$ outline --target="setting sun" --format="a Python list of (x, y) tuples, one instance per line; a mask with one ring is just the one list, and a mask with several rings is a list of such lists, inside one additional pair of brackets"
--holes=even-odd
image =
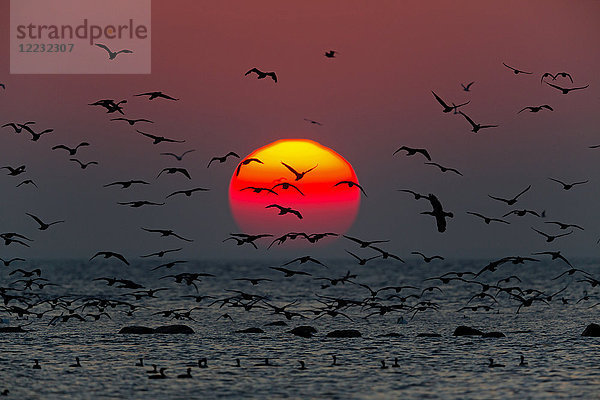
[[(229, 196), (232, 213), (240, 228), (248, 232), (267, 232), (277, 234), (289, 231), (298, 231), (310, 233), (325, 232), (343, 233), (351, 226), (359, 209), (361, 192), (358, 187), (339, 183), (345, 181), (359, 183), (351, 165), (336, 152), (313, 141), (302, 139), (283, 139), (259, 148), (244, 158), (234, 172), (230, 183)], [(299, 214), (289, 213), (280, 215), (275, 207), (266, 208), (273, 204), (298, 211)]]

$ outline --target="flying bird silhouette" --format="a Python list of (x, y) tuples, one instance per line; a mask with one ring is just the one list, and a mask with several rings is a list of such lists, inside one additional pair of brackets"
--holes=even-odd
[(169, 168), (165, 168), (157, 175), (156, 179), (157, 179), (161, 176), (163, 172), (170, 174), (180, 173), (189, 179), (191, 179), (191, 177), (188, 171), (184, 168), (168, 167)]
[(81, 169), (86, 169), (88, 166), (93, 165), (98, 165), (98, 162), (94, 161), (92, 161), (85, 163), (79, 160), (74, 158), (69, 158), (70, 161), (78, 163)]
[(299, 181), (301, 179), (309, 172), (317, 168), (318, 164), (311, 168), (302, 172), (297, 172), (294, 168), (287, 164), (283, 162), (281, 162), (285, 167), (295, 175), (295, 181)]
[(163, 98), (168, 100), (177, 101), (179, 100), (163, 93), (164, 92), (158, 91), (154, 91), (152, 92), (148, 92), (134, 95), (135, 97), (144, 96), (149, 96), (148, 100), (152, 100), (158, 98)]
[(456, 110), (460, 107), (461, 107), (470, 103), (470, 101), (458, 105), (448, 106), (436, 93), (432, 91), (432, 93), (438, 102), (442, 105), (444, 113), (448, 113), (453, 111), (456, 112)]
[(438, 199), (434, 194), (428, 194), (427, 199), (430, 203), (433, 209), (432, 211), (421, 212), (421, 214), (425, 214), (430, 215), (435, 217), (437, 226), (438, 232), (443, 233), (446, 229), (446, 218), (452, 218), (454, 213), (444, 211), (441, 203)]
[(130, 265), (126, 258), (121, 254), (109, 251), (100, 251), (90, 258), (90, 261), (99, 256), (103, 256), (105, 259), (110, 258), (116, 258), (126, 264), (126, 265)]
[(233, 157), (240, 158), (240, 156), (236, 153), (232, 151), (229, 151), (225, 156), (221, 157), (216, 157), (218, 156), (212, 157), (207, 166), (208, 169), (212, 163), (212, 162), (217, 161), (220, 163), (223, 163), (227, 161), (228, 157)]
[(273, 190), (278, 187), (280, 187), (284, 190), (288, 190), (288, 189), (292, 188), (302, 195), (303, 197), (304, 195), (304, 194), (298, 187), (293, 184), (287, 182), (283, 182), (275, 185), (270, 189)]
[(573, 231), (570, 231), (566, 233), (557, 235), (549, 235), (532, 227), (530, 228), (546, 238), (546, 242), (553, 242), (555, 239), (569, 235), (573, 233)]
[(126, 121), (129, 125), (133, 126), (137, 123), (140, 122), (155, 123), (153, 121), (146, 119), (129, 119), (121, 117), (119, 118), (114, 118), (109, 120), (112, 121)]
[(405, 156), (412, 156), (418, 153), (422, 154), (428, 161), (431, 161), (431, 157), (426, 149), (412, 148), (406, 146), (402, 146), (393, 153), (393, 155), (403, 150), (407, 152)]
[(141, 180), (131, 180), (127, 181), (118, 181), (107, 184), (102, 187), (108, 187), (118, 185), (122, 185), (121, 189), (126, 189), (130, 187), (134, 184), (141, 184), (148, 185), (149, 183), (145, 181)]
[(561, 72), (554, 74), (554, 75), (548, 72), (547, 72), (543, 74), (541, 78), (541, 83), (545, 80), (543, 79), (549, 76), (554, 80), (559, 76), (566, 78), (568, 77), (572, 84), (573, 82), (572, 76), (569, 73), (565, 72)]
[(498, 222), (506, 224), (510, 224), (511, 223), (502, 219), (497, 218), (487, 217), (481, 214), (474, 212), (467, 211), (467, 214), (470, 214), (478, 217), (484, 220), (485, 223), (489, 225), (492, 222)]
[(581, 181), (570, 183), (568, 184), (557, 179), (553, 178), (547, 178), (562, 185), (564, 191), (565, 190), (569, 190), (575, 186), (585, 184), (589, 182), (589, 180)]
[(29, 179), (27, 179), (15, 186), (18, 187), (19, 187), (26, 184), (30, 184), (36, 187), (36, 188), (38, 187), (33, 180)]
[(463, 176), (463, 174), (456, 169), (447, 167), (445, 167), (437, 163), (433, 162), (425, 162), (424, 164), (428, 165), (432, 165), (437, 167), (443, 172), (449, 172), (447, 171), (453, 172), (461, 176)]
[(241, 189), (239, 190), (241, 191), (247, 190), (251, 190), (255, 193), (260, 193), (264, 191), (266, 191), (268, 195), (269, 194), (271, 193), (277, 195), (279, 194), (273, 190), (268, 188), (260, 187), (249, 186)]
[(153, 139), (153, 144), (158, 144), (162, 142), (178, 143), (182, 143), (186, 141), (184, 140), (176, 140), (167, 138), (162, 136), (158, 136), (147, 133), (141, 131), (136, 129), (136, 131), (142, 135), (147, 137)]
[(568, 88), (564, 88), (550, 83), (545, 81), (543, 82), (556, 89), (561, 91), (565, 95), (572, 91), (585, 89), (585, 88), (589, 87), (589, 84), (585, 86), (581, 87)]
[(290, 207), (284, 207), (276, 204), (272, 204), (265, 207), (266, 208), (277, 208), (279, 211), (278, 215), (284, 215), (290, 213), (294, 215), (299, 219), (303, 219), (302, 215), (299, 211), (295, 210)]
[(41, 220), (41, 219), (34, 215), (29, 213), (26, 213), (26, 215), (27, 215), (36, 221), (39, 225), (39, 230), (46, 230), (51, 226), (55, 224), (62, 223), (66, 222), (63, 220), (55, 221), (51, 223), (46, 223)]
[(238, 176), (240, 172), (242, 166), (244, 166), (250, 164), (251, 162), (255, 162), (260, 164), (264, 164), (262, 161), (257, 158), (250, 158), (243, 160), (238, 166), (236, 170), (236, 176)]
[(105, 50), (108, 52), (109, 60), (114, 60), (118, 55), (122, 53), (127, 54), (131, 54), (134, 52), (133, 51), (126, 49), (114, 52), (109, 49), (106, 45), (98, 43), (95, 43), (96, 46)]
[(344, 180), (345, 181), (341, 181), (335, 184), (334, 187), (336, 187), (340, 185), (347, 185), (349, 188), (356, 187), (366, 196), (364, 197), (368, 197), (362, 186), (357, 183), (352, 181), (348, 181)]
[(506, 203), (508, 205), (512, 205), (516, 203), (519, 197), (528, 191), (531, 187), (531, 185), (528, 186), (528, 187), (512, 198), (510, 199), (506, 199), (489, 195), (487, 196), (495, 200), (501, 201)]
[(188, 197), (191, 197), (192, 194), (199, 191), (209, 191), (210, 189), (203, 188), (199, 187), (195, 188), (186, 190), (182, 190), (176, 191), (165, 197), (167, 198), (179, 194), (183, 194)]
[(531, 106), (525, 107), (518, 112), (519, 113), (520, 113), (526, 110), (529, 110), (529, 112), (536, 113), (544, 109), (547, 109), (551, 111), (554, 111), (554, 109), (550, 106), (546, 104), (545, 105), (535, 106)]
[(276, 84), (277, 82), (277, 77), (275, 72), (263, 72), (256, 68), (253, 68), (249, 70), (243, 75), (247, 76), (251, 73), (256, 73), (257, 75), (257, 79), (263, 79), (267, 77), (271, 77)]
[(32, 124), (36, 124), (35, 123), (34, 121), (29, 121), (27, 122), (23, 123), (25, 124), (13, 123), (13, 122), (2, 125), (2, 127), (11, 127), (14, 129), (14, 133), (16, 134), (21, 133), (23, 129), (22, 127), (25, 126)]
[(182, 161), (185, 155), (187, 154), (195, 151), (195, 149), (191, 149), (186, 151), (180, 155), (175, 154), (170, 152), (160, 153), (160, 155), (172, 156), (173, 157), (177, 160), (180, 161)]
[(339, 52), (334, 50), (329, 50), (324, 53), (324, 56), (328, 58), (335, 58), (335, 54), (339, 54)]
[(514, 68), (508, 65), (503, 62), (503, 65), (508, 68), (512, 70), (514, 73), (515, 74), (520, 74), (518, 73), (527, 74), (533, 74), (530, 72), (528, 72)]
[(38, 141), (41, 137), (42, 135), (50, 133), (54, 131), (54, 129), (46, 129), (38, 133), (34, 132), (28, 125), (19, 125), (20, 127), (30, 133), (32, 137), (30, 141)]
[(463, 89), (465, 92), (469, 92), (470, 91), (470, 87), (476, 82), (473, 81), (471, 82), (465, 86), (465, 85), (461, 83), (461, 85)]
[(459, 115), (460, 114), (469, 122), (472, 127), (472, 128), (471, 132), (476, 133), (481, 129), (497, 127), (500, 125), (484, 125), (475, 123), (469, 116), (465, 114), (461, 111), (459, 111)]
[(171, 230), (159, 229), (152, 229), (144, 228), (142, 227), (141, 229), (148, 232), (154, 233), (158, 233), (163, 237), (165, 237), (172, 236), (185, 241), (188, 242), (193, 242), (193, 240), (184, 238), (184, 237), (178, 235)]
[(68, 151), (69, 155), (73, 156), (76, 155), (77, 151), (80, 147), (89, 146), (90, 146), (90, 144), (86, 142), (82, 142), (75, 147), (76, 148), (71, 148), (65, 145), (60, 144), (52, 147), (52, 150), (63, 149)]
[(305, 118), (304, 119), (304, 120), (314, 125), (322, 126), (324, 125), (320, 122), (313, 120)]

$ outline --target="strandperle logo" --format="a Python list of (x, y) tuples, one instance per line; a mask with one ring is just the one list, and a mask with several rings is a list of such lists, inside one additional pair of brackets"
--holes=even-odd
[(151, 0), (104, 0), (100, 2), (92, 0), (11, 0), (11, 19), (10, 62), (12, 74), (149, 74), (151, 70)]

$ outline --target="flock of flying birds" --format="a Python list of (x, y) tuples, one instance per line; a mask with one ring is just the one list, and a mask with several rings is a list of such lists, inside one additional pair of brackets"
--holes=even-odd
[[(155, 310), (151, 315), (178, 321), (195, 321), (194, 313), (202, 304), (219, 309), (217, 320), (233, 321), (232, 311), (262, 313), (283, 318), (273, 323), (284, 325), (289, 321), (327, 318), (343, 318), (352, 324), (357, 318), (364, 319), (394, 315), (398, 323), (406, 323), (421, 314), (438, 311), (442, 306), (438, 301), (447, 285), (462, 285), (473, 289), (458, 312), (495, 311), (501, 302), (513, 304), (516, 315), (524, 308), (547, 306), (556, 298), (563, 304), (588, 303), (590, 309), (600, 305), (599, 296), (585, 291), (579, 299), (568, 299), (564, 294), (569, 285), (579, 283), (589, 290), (598, 288), (600, 281), (589, 272), (575, 266), (560, 250), (538, 251), (525, 256), (512, 255), (493, 260), (474, 271), (453, 271), (427, 278), (420, 286), (395, 284), (374, 288), (363, 283), (350, 270), (339, 276), (325, 273), (328, 269), (327, 263), (310, 255), (303, 255), (269, 268), (282, 274), (282, 279), (309, 279), (314, 281), (316, 293), (311, 307), (302, 307), (299, 300), (280, 305), (270, 299), (268, 294), (256, 292), (256, 288), (274, 280), (274, 275), (237, 277), (233, 280), (248, 285), (245, 290), (229, 289), (223, 294), (207, 293), (214, 275), (200, 271), (188, 272), (171, 272), (186, 264), (188, 260), (173, 258), (183, 247), (154, 250), (139, 257), (156, 262), (148, 271), (170, 272), (156, 277), (156, 283), (170, 280), (177, 286), (149, 288), (124, 276), (100, 276), (93, 279), (94, 286), (104, 284), (120, 291), (116, 296), (97, 295), (75, 296), (68, 293), (53, 295), (43, 291), (48, 286), (58, 286), (45, 277), (42, 268), (28, 269), (25, 258), (0, 259), (3, 266), (0, 313), (19, 319), (47, 319), (49, 326), (96, 321), (118, 313), (134, 318), (139, 311), (148, 308), (148, 300), (160, 296), (186, 301), (185, 306), (166, 310)], [(278, 237), (271, 234), (231, 233), (223, 242), (234, 241), (237, 246), (248, 245), (258, 249), (257, 241), (269, 240), (268, 248), (281, 245), (287, 241), (304, 240), (309, 246), (329, 237), (340, 237), (354, 248), (347, 250), (349, 265), (364, 266), (375, 259), (392, 263), (405, 263), (401, 257), (381, 247), (390, 240), (365, 239), (333, 232), (290, 232)], [(548, 244), (585, 229), (580, 225), (558, 221), (546, 221), (544, 211), (513, 208), (532, 189), (530, 184), (515, 195), (488, 195), (492, 200), (504, 203), (509, 207), (503, 216), (488, 216), (481, 212), (471, 211), (466, 212), (488, 224), (511, 224), (509, 217), (534, 217), (548, 227), (555, 226), (560, 232), (549, 233), (531, 226)], [(540, 288), (525, 287), (517, 275), (503, 275), (504, 267), (540, 262), (542, 255), (565, 266), (565, 270), (550, 281), (565, 280), (563, 289), (550, 293)], [(258, 195), (278, 195), (277, 190), (292, 190), (303, 196), (302, 181), (305, 175), (318, 173), (318, 166), (300, 172), (282, 159), (282, 171), (289, 173), (285, 181), (270, 187), (244, 187)], [(446, 211), (436, 195), (419, 193), (409, 189), (398, 189), (419, 201), (425, 199), (432, 209), (421, 213), (435, 218), (437, 232), (444, 232), (454, 213)], [(101, 99), (88, 105), (106, 109), (113, 122), (125, 122), (131, 126), (155, 123), (150, 119), (124, 117), (127, 100)], [(473, 133), (499, 126), (495, 124), (479, 124), (461, 110), (470, 102), (450, 105), (433, 91), (434, 99), (442, 106), (442, 112), (459, 115), (467, 121)], [(4, 123), (1, 127), (15, 134), (28, 133), (34, 143), (54, 131), (50, 128), (38, 130), (34, 121)], [(546, 72), (540, 77), (543, 83), (566, 94), (589, 86), (563, 87), (565, 79), (573, 83), (571, 75), (565, 72), (553, 73)], [(209, 159), (207, 169), (215, 163), (223, 164), (234, 158), (241, 159), (235, 170), (236, 175), (249, 166), (259, 168), (263, 162), (256, 158), (242, 159), (234, 151)], [(427, 149), (401, 146), (392, 154), (421, 157), (441, 171), (462, 175), (460, 171), (433, 162)], [(91, 145), (84, 141), (74, 146), (55, 144), (51, 151), (65, 151), (71, 161), (83, 169), (99, 164), (95, 161), (83, 161), (76, 157), (81, 149)], [(32, 247), (35, 241), (23, 232), (2, 232), (0, 236), (5, 246)], [(130, 264), (128, 257), (115, 251), (100, 250), (91, 256), (90, 263), (99, 258), (110, 259), (122, 264), (124, 274)], [(166, 228), (140, 227), (145, 232), (189, 243), (194, 241)], [(57, 224), (66, 224), (65, 220), (49, 221), (32, 213), (26, 214), (39, 231), (49, 231)], [(128, 179), (106, 183), (105, 188), (117, 187), (129, 191), (140, 185), (151, 185), (147, 180)], [(162, 143), (182, 143), (186, 141), (156, 135), (134, 128), (136, 133), (158, 145)], [(277, 210), (281, 218), (303, 218), (300, 211), (275, 203), (267, 206)], [(158, 90), (132, 95), (150, 100), (174, 101), (178, 99)], [(189, 171), (181, 166), (163, 168), (156, 176), (179, 174), (191, 180)], [(12, 179), (27, 173), (26, 166), (0, 166)], [(277, 84), (277, 73), (251, 68), (245, 75), (255, 74), (258, 79), (270, 78)], [(176, 191), (167, 195), (165, 199), (178, 195), (189, 197), (194, 193), (210, 190), (201, 186)], [(161, 206), (166, 203), (140, 200), (117, 203), (129, 207)], [(518, 112), (554, 111), (549, 104), (526, 106)], [(425, 264), (445, 259), (439, 255), (427, 255), (413, 250), (412, 255), (419, 256)], [(195, 149), (188, 149), (181, 153), (163, 152), (159, 153), (180, 162)], [(589, 181), (566, 182), (550, 177), (566, 191)], [(366, 196), (364, 188), (354, 181), (340, 181), (336, 185), (347, 185), (350, 190), (359, 190)], [(344, 296), (328, 294), (332, 287), (352, 287)], [(157, 370), (156, 365), (149, 378), (165, 379), (164, 368)], [(20, 180), (16, 186), (30, 185), (37, 186), (32, 178)], [(503, 64), (517, 75), (531, 73)], [(308, 272), (304, 267), (310, 265), (324, 273)], [(336, 50), (324, 53), (327, 58), (336, 58)], [(464, 91), (471, 92), (474, 82), (462, 86)], [(198, 363), (200, 368), (207, 367), (205, 358)], [(319, 125), (323, 123), (305, 118), (308, 123)], [(491, 360), (489, 367), (503, 366)], [(189, 370), (181, 378), (192, 377)], [(34, 368), (40, 368), (37, 359)], [(358, 253), (370, 251), (366, 256)], [(263, 365), (270, 365), (267, 358)]]

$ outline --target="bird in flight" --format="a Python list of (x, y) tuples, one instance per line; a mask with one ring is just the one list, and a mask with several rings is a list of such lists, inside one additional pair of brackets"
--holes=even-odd
[(465, 85), (461, 83), (461, 85), (463, 89), (465, 92), (469, 92), (470, 91), (470, 87), (476, 82), (473, 81), (471, 82), (465, 86)]
[(573, 82), (572, 76), (569, 73), (565, 72), (561, 72), (554, 74), (554, 75), (548, 72), (547, 72), (543, 74), (541, 78), (541, 82), (543, 82), (546, 77), (550, 76), (553, 79), (551, 80), (556, 80), (556, 78), (560, 76), (564, 78), (566, 78), (568, 77), (572, 84)]
[(432, 165), (437, 167), (443, 172), (449, 172), (447, 171), (453, 172), (461, 176), (463, 176), (464, 175), (457, 170), (457, 169), (445, 167), (437, 163), (433, 162), (425, 162), (424, 164), (428, 165)]
[(265, 207), (266, 208), (275, 208), (279, 209), (279, 214), (277, 215), (284, 215), (290, 213), (294, 215), (299, 219), (303, 219), (302, 215), (299, 211), (295, 210), (290, 207), (284, 207), (276, 204), (272, 204)]
[(100, 251), (90, 258), (90, 261), (99, 256), (103, 256), (105, 259), (113, 257), (118, 259), (127, 265), (131, 265), (129, 263), (124, 256), (118, 253), (113, 252), (109, 251)]
[(226, 154), (226, 155), (222, 157), (218, 157), (216, 156), (212, 158), (209, 162), (207, 166), (208, 169), (212, 163), (212, 162), (217, 161), (220, 163), (224, 163), (230, 156), (238, 158), (240, 158), (240, 156), (236, 153), (232, 151), (231, 151)]
[(390, 242), (388, 241), (390, 240), (383, 240), (365, 241), (354, 237), (346, 236), (348, 235), (343, 235), (343, 237), (356, 243), (360, 244), (360, 248), (364, 248), (369, 247), (373, 244)]
[(574, 231), (570, 231), (566, 233), (557, 235), (549, 235), (532, 227), (530, 228), (546, 238), (546, 242), (553, 242), (555, 239), (572, 234), (573, 232)]
[(526, 214), (530, 214), (534, 215), (538, 217), (542, 217), (540, 214), (535, 211), (524, 209), (522, 210), (513, 210), (503, 215), (502, 217), (506, 217), (506, 216), (514, 214), (520, 217), (522, 217), (526, 215)]
[(329, 50), (324, 53), (324, 56), (328, 58), (335, 58), (335, 55), (340, 53), (334, 50)]
[(242, 166), (244, 166), (249, 164), (252, 162), (256, 162), (261, 164), (265, 164), (262, 161), (257, 158), (250, 158), (243, 160), (238, 166), (236, 170), (236, 176), (238, 176), (240, 172)]
[(170, 152), (160, 153), (160, 155), (172, 156), (173, 157), (179, 161), (182, 161), (185, 155), (187, 154), (195, 151), (195, 149), (191, 149), (191, 150), (186, 151), (180, 155), (175, 154)]
[(144, 228), (142, 227), (141, 229), (148, 232), (155, 233), (160, 233), (162, 237), (174, 236), (175, 237), (188, 242), (193, 242), (193, 240), (184, 238), (184, 237), (178, 235), (171, 230), (157, 229), (152, 229)]
[(160, 251), (145, 255), (139, 256), (142, 258), (154, 257), (155, 256), (160, 258), (164, 257), (165, 254), (172, 252), (176, 252), (181, 250), (184, 248), (179, 248), (175, 249), (171, 249), (165, 250)]
[(506, 199), (489, 195), (487, 196), (495, 200), (501, 201), (506, 203), (508, 205), (514, 205), (517, 201), (519, 197), (528, 191), (531, 187), (531, 185), (528, 186), (528, 187), (512, 198), (510, 199)]
[(198, 187), (199, 188), (195, 188), (187, 190), (182, 190), (176, 191), (165, 197), (167, 198), (179, 194), (183, 194), (188, 197), (192, 197), (191, 196), (194, 192), (201, 191), (207, 191), (211, 190), (209, 189)]
[(247, 76), (251, 73), (256, 73), (257, 75), (257, 79), (263, 79), (267, 77), (271, 77), (276, 84), (277, 82), (277, 77), (275, 72), (263, 72), (256, 68), (252, 68), (243, 75)]
[(552, 107), (546, 104), (545, 105), (537, 106), (531, 106), (525, 107), (518, 112), (519, 113), (520, 113), (526, 110), (529, 110), (529, 112), (536, 113), (544, 109), (547, 109), (551, 111), (554, 111)]
[(20, 174), (25, 172), (26, 167), (25, 165), (21, 165), (20, 167), (14, 168), (10, 166), (6, 166), (0, 167), (0, 169), (8, 169), (9, 171), (8, 175), (12, 176), (16, 176)]
[(398, 189), (398, 191), (409, 193), (413, 195), (415, 199), (415, 200), (424, 199), (428, 196), (406, 189)]
[(0, 87), (2, 87), (5, 91), (6, 87), (5, 84), (1, 83), (0, 82)]
[(374, 259), (382, 257), (381, 255), (374, 256), (367, 258), (362, 258), (351, 252), (347, 250), (345, 250), (345, 251), (357, 260), (359, 265), (366, 265), (367, 262)]
[(17, 134), (22, 132), (23, 128), (22, 127), (27, 125), (34, 124), (36, 123), (33, 121), (28, 121), (23, 124), (15, 123), (8, 123), (1, 126), (4, 127), (11, 127), (13, 128), (15, 133)]
[(283, 272), (285, 277), (291, 277), (295, 275), (301, 275), (312, 276), (311, 274), (306, 272), (293, 270), (290, 270), (286, 268), (280, 267), (270, 267), (268, 268), (282, 272)]
[(134, 97), (145, 96), (149, 96), (148, 100), (152, 100), (158, 98), (163, 98), (168, 100), (177, 101), (179, 100), (163, 93), (164, 92), (159, 91), (155, 91), (153, 92), (148, 92), (139, 94), (135, 94)]
[(324, 125), (320, 122), (313, 120), (305, 118), (304, 119), (304, 120), (312, 124), (320, 126), (322, 126)]
[(433, 216), (436, 218), (437, 228), (439, 233), (445, 232), (447, 223), (446, 222), (446, 218), (452, 218), (454, 213), (444, 211), (441, 203), (434, 194), (428, 194), (427, 199), (430, 203), (433, 209), (430, 211), (423, 212), (420, 214), (425, 214)]
[(444, 257), (443, 257), (439, 255), (430, 256), (430, 257), (423, 254), (423, 253), (416, 251), (414, 251), (410, 253), (413, 254), (418, 255), (422, 257), (424, 262), (429, 263), (434, 260), (437, 259), (444, 260)]
[(117, 204), (122, 205), (129, 206), (133, 208), (139, 208), (143, 206), (148, 205), (161, 206), (165, 204), (166, 203), (157, 203), (149, 201), (143, 200), (139, 200), (141, 201), (118, 202)]
[(178, 140), (170, 139), (165, 137), (152, 135), (141, 131), (136, 129), (136, 131), (142, 135), (147, 137), (153, 139), (153, 144), (158, 144), (162, 142), (178, 143), (182, 143), (186, 141), (184, 140)]
[(184, 168), (168, 167), (160, 171), (156, 178), (157, 179), (161, 176), (163, 172), (167, 172), (165, 173), (170, 174), (180, 173), (187, 177), (188, 179), (192, 179), (188, 171)]
[(30, 179), (26, 179), (17, 185), (16, 187), (19, 187), (26, 184), (30, 184), (36, 187), (37, 189), (37, 186), (34, 181)]
[(564, 88), (544, 81), (544, 83), (562, 92), (562, 94), (567, 94), (571, 91), (577, 90), (581, 90), (586, 88), (589, 87), (589, 84), (585, 86), (581, 87), (568, 88)]
[(108, 187), (118, 185), (122, 185), (121, 189), (125, 189), (130, 187), (134, 184), (143, 184), (148, 185), (149, 183), (142, 180), (131, 180), (127, 181), (119, 181), (110, 183), (103, 186), (104, 187)]
[(93, 165), (98, 165), (98, 162), (94, 161), (92, 161), (85, 163), (75, 158), (70, 158), (69, 160), (73, 162), (77, 162), (79, 165), (81, 169), (86, 169), (88, 166)]
[(450, 106), (445, 103), (436, 93), (432, 91), (432, 93), (438, 102), (442, 105), (444, 113), (448, 113), (452, 111), (456, 112), (458, 108), (468, 104), (470, 103), (470, 101), (457, 105)]
[(359, 188), (361, 192), (366, 196), (364, 197), (368, 197), (362, 186), (355, 182), (351, 181), (343, 180), (345, 181), (341, 181), (335, 184), (334, 187), (341, 185), (346, 185), (350, 188), (355, 187)]
[(533, 74), (530, 72), (528, 72), (514, 68), (508, 65), (503, 62), (503, 65), (508, 68), (512, 70), (514, 73), (515, 74), (520, 74), (518, 73), (527, 74)]
[(418, 153), (422, 154), (428, 161), (431, 161), (431, 157), (426, 149), (412, 148), (406, 146), (402, 146), (393, 153), (393, 155), (403, 150), (407, 152), (405, 156), (412, 156)]
[(99, 100), (93, 103), (88, 104), (88, 105), (95, 106), (101, 106), (107, 109), (107, 113), (113, 113), (117, 111), (122, 114), (124, 114), (123, 109), (119, 104), (123, 104), (127, 103), (127, 100), (122, 100), (117, 103), (112, 99), (102, 99), (104, 100)]
[(25, 125), (19, 125), (20, 127), (28, 132), (32, 135), (31, 141), (38, 141), (41, 137), (42, 135), (53, 132), (55, 130), (53, 129), (46, 129), (38, 133), (34, 132), (29, 126)]
[(469, 122), (472, 127), (472, 131), (473, 133), (477, 133), (480, 129), (497, 127), (500, 125), (484, 125), (475, 123), (469, 116), (465, 114), (461, 111), (459, 111), (459, 115), (460, 114)]
[(114, 121), (125, 121), (130, 125), (132, 126), (139, 122), (155, 123), (153, 121), (146, 119), (129, 119), (121, 117), (119, 118), (114, 118), (109, 120)]
[(547, 178), (562, 185), (564, 190), (569, 190), (574, 187), (573, 186), (585, 184), (589, 182), (589, 180), (575, 182), (568, 184), (561, 181), (557, 179), (553, 178)]
[(487, 217), (481, 214), (474, 212), (467, 211), (467, 214), (473, 215), (478, 217), (484, 220), (485, 223), (489, 225), (492, 222), (498, 222), (506, 224), (510, 224), (511, 223), (502, 219), (490, 217)]
[(285, 167), (295, 175), (295, 181), (298, 181), (304, 177), (304, 175), (313, 170), (318, 166), (318, 164), (311, 168), (302, 172), (297, 172), (294, 168), (287, 164), (283, 162), (281, 162)]
[(52, 150), (63, 149), (68, 151), (69, 155), (73, 156), (76, 155), (77, 151), (80, 147), (89, 146), (90, 144), (86, 142), (79, 143), (75, 148), (71, 148), (65, 145), (60, 144), (52, 147)]
[(292, 188), (299, 192), (303, 197), (304, 195), (304, 193), (296, 186), (290, 183), (286, 182), (282, 182), (282, 183), (277, 184), (272, 187), (271, 190), (273, 190), (277, 187), (280, 187), (285, 190)]
[(574, 224), (563, 223), (558, 221), (547, 221), (543, 223), (550, 224), (554, 224), (559, 226), (559, 229), (564, 230), (572, 227), (577, 229), (584, 230), (584, 228), (578, 225)]
[(327, 266), (318, 260), (310, 256), (303, 256), (294, 259), (290, 261), (283, 264), (281, 266), (285, 266), (299, 261), (300, 264), (303, 264), (309, 262), (315, 263), (320, 265), (324, 267), (326, 267)]
[(55, 221), (51, 223), (46, 223), (41, 220), (41, 219), (34, 215), (29, 213), (27, 213), (25, 214), (29, 216), (33, 219), (39, 224), (39, 230), (46, 230), (51, 226), (55, 224), (62, 223), (66, 222), (63, 220)]
[(95, 43), (96, 46), (101, 48), (107, 51), (108, 52), (109, 60), (114, 60), (117, 56), (118, 55), (122, 53), (127, 54), (131, 54), (134, 52), (133, 51), (126, 49), (121, 50), (116, 52), (111, 51), (106, 45), (98, 43)]
[(264, 191), (266, 191), (268, 195), (270, 193), (277, 195), (279, 194), (274, 191), (274, 190), (267, 188), (259, 187), (250, 186), (240, 189), (240, 191), (248, 190), (252, 190), (255, 193), (260, 193)]

